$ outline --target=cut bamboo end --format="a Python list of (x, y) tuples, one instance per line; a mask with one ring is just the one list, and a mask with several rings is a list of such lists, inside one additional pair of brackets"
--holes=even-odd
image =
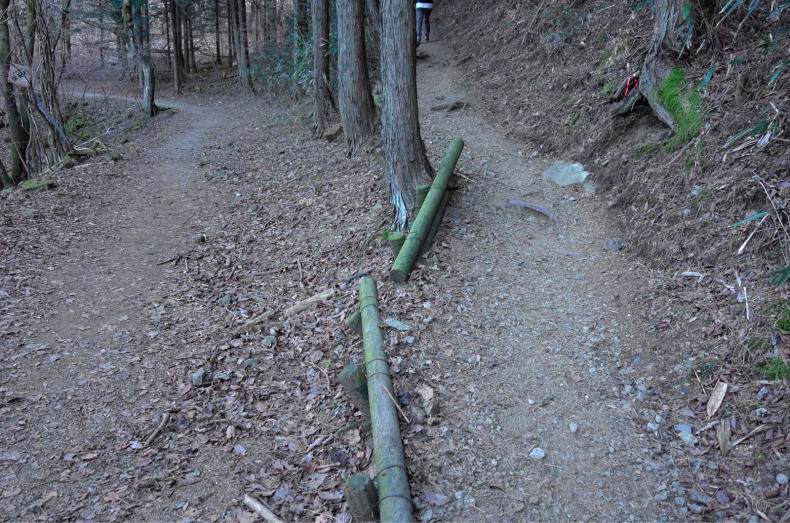
[(339, 374), (339, 379), (345, 391), (355, 406), (366, 418), (370, 417), (367, 382), (363, 369), (353, 363), (346, 366)]
[(372, 481), (366, 473), (359, 473), (351, 476), (346, 480), (344, 488), (344, 495), (349, 506), (354, 521), (358, 521), (365, 522), (378, 520), (378, 503), (375, 488)]
[(390, 247), (392, 251), (394, 256), (397, 257), (406, 239), (406, 235), (402, 232), (398, 231), (390, 231), (387, 236), (387, 242)]
[(350, 328), (356, 335), (361, 335), (361, 311), (357, 310), (349, 316), (345, 321), (346, 326)]

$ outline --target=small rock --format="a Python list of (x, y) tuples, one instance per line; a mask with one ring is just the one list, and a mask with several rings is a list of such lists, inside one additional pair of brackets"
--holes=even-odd
[(578, 424), (574, 423), (570, 423), (569, 425), (569, 429), (572, 434), (576, 434), (578, 432), (579, 426)]
[(200, 368), (196, 372), (192, 374), (192, 382), (195, 387), (204, 385), (205, 381), (205, 377), (206, 373), (204, 368)]
[(610, 238), (606, 238), (605, 243), (605, 249), (612, 251), (618, 251), (623, 249), (625, 245), (620, 239), (611, 237)]
[(326, 129), (323, 134), (323, 138), (324, 138), (330, 142), (334, 141), (337, 138), (343, 133), (343, 129), (340, 124), (336, 124)]
[(705, 505), (710, 504), (714, 499), (705, 494), (697, 489), (692, 489), (689, 494), (691, 500), (697, 503), (703, 504)]
[(258, 211), (259, 207), (258, 204), (253, 204), (248, 207), (247, 212), (248, 214), (252, 214)]
[(242, 455), (246, 454), (246, 449), (243, 445), (237, 444), (236, 444), (233, 449), (233, 453), (238, 455)]
[(779, 485), (784, 485), (788, 484), (788, 476), (785, 474), (781, 473), (776, 476), (776, 480)]
[(582, 184), (586, 179), (589, 174), (580, 163), (573, 163), (555, 162), (552, 166), (544, 171), (543, 176), (552, 180), (559, 185), (564, 186), (575, 184)]
[(649, 422), (648, 424), (647, 422), (647, 428), (652, 432), (659, 430), (660, 426), (659, 424), (653, 422)]
[(193, 240), (197, 243), (205, 243), (207, 239), (206, 235), (201, 233), (200, 233), (193, 235)]
[(404, 341), (408, 344), (412, 344), (415, 342), (415, 338), (412, 336), (406, 336), (404, 339)]
[(690, 510), (696, 513), (701, 513), (705, 511), (705, 507), (704, 506), (692, 503), (690, 503), (687, 505)]
[(583, 280), (585, 279), (585, 275), (580, 273), (581, 274), (576, 274), (575, 279), (578, 280)]
[(655, 496), (654, 497), (655, 500), (660, 501), (665, 501), (668, 499), (668, 495), (669, 495), (667, 491), (663, 491)]
[(529, 456), (533, 458), (538, 460), (542, 460), (545, 456), (546, 454), (544, 450), (538, 447), (535, 447), (529, 454)]
[(725, 504), (730, 503), (730, 499), (726, 491), (724, 490), (719, 490), (716, 495), (716, 498), (719, 503)]
[(258, 364), (259, 360), (255, 358), (249, 358), (243, 361), (243, 367), (246, 367), (244, 368), (252, 367)]
[(404, 331), (409, 330), (410, 327), (404, 323), (397, 320), (393, 318), (385, 318), (385, 324), (397, 330)]
[(679, 506), (683, 506), (686, 505), (686, 499), (683, 497), (678, 497), (674, 498), (674, 503)]
[(275, 345), (277, 340), (276, 336), (272, 335), (267, 335), (269, 336), (264, 337), (262, 341), (262, 343), (265, 347), (270, 348), (271, 348)]
[(689, 445), (695, 445), (698, 443), (698, 439), (694, 435), (689, 432), (682, 431), (678, 433), (678, 437), (684, 442)]
[(691, 433), (693, 428), (689, 425), (685, 424), (678, 424), (674, 426), (674, 429), (678, 432), (686, 432)]

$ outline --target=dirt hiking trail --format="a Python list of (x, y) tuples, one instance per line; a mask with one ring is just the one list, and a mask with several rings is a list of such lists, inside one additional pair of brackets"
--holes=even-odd
[[(439, 257), (448, 268), (437, 282), (437, 299), (453, 303), (452, 315), (434, 335), (434, 342), (445, 350), (442, 371), (453, 377), (446, 381), (454, 403), (442, 422), (452, 434), (446, 442), (435, 441), (438, 456), (453, 451), (447, 463), (437, 460), (436, 476), (453, 478), (458, 486), (455, 509), (443, 517), (499, 520), (510, 515), (532, 519), (650, 520), (660, 516), (654, 498), (660, 482), (645, 469), (649, 443), (635, 433), (631, 418), (637, 394), (648, 390), (639, 372), (649, 365), (645, 337), (648, 327), (641, 305), (640, 281), (648, 277), (647, 271), (615, 250), (617, 231), (597, 200), (586, 195), (581, 187), (561, 188), (540, 176), (553, 160), (540, 158), (503, 136), (502, 131), (480, 115), (464, 86), (474, 79), (461, 77), (452, 66), (457, 60), (439, 41), (421, 45), (420, 50), (428, 57), (418, 61), (419, 95), (423, 133), (433, 157), (440, 157), (451, 137), (461, 137), (467, 142), (457, 170), (469, 176), (447, 210)], [(549, 208), (559, 220), (558, 227), (539, 213), (508, 206), (513, 199)], [(472, 107), (448, 112), (429, 108), (467, 100)]]
[[(386, 197), (373, 151), (346, 158), (343, 145), (313, 141), (300, 114), (267, 100), (234, 100), (221, 96), (178, 104), (178, 110), (159, 117), (123, 150), (123, 162), (95, 162), (92, 183), (85, 172), (65, 175), (62, 194), (4, 203), (19, 212), (0, 224), (18, 241), (3, 266), (0, 329), (3, 350), (0, 416), (0, 493), (7, 509), (4, 518), (217, 520), (248, 521), (239, 499), (251, 491), (287, 520), (348, 520), (339, 496), (343, 475), (370, 465), (369, 434), (340, 391), (335, 375), (360, 347), (339, 330), (340, 321), (354, 306), (355, 286), (345, 278), (371, 265), (381, 286), (383, 318), (408, 301), (400, 317), (415, 327), (408, 335), (388, 334), (397, 384), (405, 407), (417, 376), (435, 389), (440, 408), (434, 420), (405, 429), (407, 458), (420, 520), (658, 519), (663, 514), (654, 499), (661, 484), (651, 444), (634, 428), (633, 415), (652, 388), (642, 285), (649, 273), (610, 246), (617, 233), (597, 201), (579, 189), (556, 187), (539, 175), (550, 162), (521, 149), (479, 114), (450, 53), (439, 41), (421, 45), (418, 75), (423, 137), (436, 165), (454, 136), (465, 139), (456, 190), (432, 252), (407, 285), (399, 288), (384, 280), (391, 260), (386, 248), (373, 249), (369, 237), (389, 221)], [(286, 307), (329, 286), (337, 286), (339, 297), (282, 332), (230, 339), (231, 328), (270, 306)], [(514, 199), (544, 206), (557, 216), (558, 225), (537, 213), (507, 206)], [(453, 98), (469, 101), (472, 107), (450, 112), (429, 110)], [(170, 416), (161, 433), (155, 430), (164, 412)]]

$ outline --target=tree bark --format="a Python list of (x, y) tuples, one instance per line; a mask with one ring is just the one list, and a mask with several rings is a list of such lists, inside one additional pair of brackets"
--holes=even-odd
[(9, 125), (11, 144), (11, 172), (3, 175), (2, 186), (12, 186), (27, 178), (28, 174), (26, 159), (28, 142), (29, 138), (22, 124), (22, 120), (17, 107), (17, 102), (13, 84), (8, 81), (8, 76), (11, 59), (9, 16), (11, 15), (10, 0), (0, 0), (0, 82), (2, 82), (6, 113)]
[(173, 88), (174, 94), (180, 94), (183, 80), (183, 56), (181, 50), (181, 38), (180, 29), (181, 25), (180, 18), (180, 8), (175, 0), (170, 0), (173, 41), (173, 61), (174, 65), (173, 70)]
[(250, 93), (254, 93), (251, 72), (248, 61), (247, 40), (246, 18), (243, 14), (246, 10), (246, 0), (230, 0), (234, 42), (236, 43), (236, 57), (239, 81), (246, 92)]
[(339, 75), (338, 102), (341, 120), (349, 151), (353, 151), (366, 139), (375, 132), (375, 106), (373, 102), (368, 74), (366, 53), (364, 43), (364, 13), (361, 0), (343, 0), (337, 3), (338, 33), (338, 71)]
[(214, 11), (215, 33), (215, 51), (216, 57), (215, 61), (218, 66), (222, 63), (221, 58), (221, 46), (220, 17), (219, 0), (214, 0)]
[(234, 4), (234, 0), (226, 0), (226, 4), (228, 25), (227, 29), (228, 31), (228, 65), (229, 67), (233, 65), (235, 48), (234, 30), (233, 13)]
[(329, 88), (329, 59), (328, 55), (329, 41), (329, 5), (328, 0), (312, 0), (313, 49), (313, 90), (314, 112), (314, 130), (317, 135), (321, 135), (328, 126), (330, 116), (331, 94)]
[(395, 0), (383, 0), (381, 9), (382, 19), (381, 58), (383, 98), (382, 121), (385, 156), (385, 175), (390, 187), (390, 201), (394, 207), (395, 225), (398, 230), (404, 230), (415, 214), (415, 191), (417, 183), (429, 183), (434, 174), (421, 137), (418, 115), (416, 73), (415, 9), (412, 3)]

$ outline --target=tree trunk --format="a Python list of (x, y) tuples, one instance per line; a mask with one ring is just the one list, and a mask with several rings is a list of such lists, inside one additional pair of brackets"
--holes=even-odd
[(246, 0), (230, 0), (234, 41), (236, 42), (236, 57), (239, 81), (243, 88), (249, 93), (254, 93), (251, 73), (248, 61), (247, 40), (246, 18), (243, 14), (246, 9)]
[(339, 75), (338, 102), (341, 120), (349, 151), (353, 151), (367, 138), (375, 132), (375, 106), (373, 102), (367, 68), (367, 61), (364, 43), (364, 15), (362, 0), (344, 0), (337, 3), (338, 33), (338, 67)]
[(220, 17), (219, 0), (214, 0), (214, 11), (215, 33), (215, 47), (216, 57), (215, 61), (217, 65), (221, 65), (221, 46)]
[(247, 73), (250, 78), (250, 84), (251, 82), (251, 73), (250, 69), (251, 65), (249, 53), (248, 34), (248, 24), (247, 13), (246, 0), (236, 0), (238, 1), (240, 16), (240, 34), (242, 47), (245, 57), (245, 65), (248, 71)]
[(8, 76), (11, 59), (11, 42), (9, 26), (9, 17), (11, 13), (9, 6), (11, 0), (0, 0), (0, 81), (3, 87), (3, 94), (9, 127), (11, 143), (10, 147), (12, 156), (11, 161), (11, 172), (3, 174), (3, 186), (12, 186), (27, 178), (28, 173), (26, 161), (27, 149), (29, 139), (23, 125), (17, 106), (17, 102), (13, 84), (8, 81)]
[(329, 5), (328, 0), (313, 0), (312, 7), (313, 42), (313, 90), (314, 112), (314, 130), (317, 135), (321, 135), (329, 124), (331, 97), (328, 78), (329, 74), (329, 59), (328, 55), (329, 41)]
[(662, 59), (662, 54), (669, 52), (673, 55), (680, 55), (689, 43), (693, 30), (693, 17), (684, 18), (684, 10), (685, 2), (678, 0), (656, 0), (653, 34), (648, 52), (638, 77), (638, 90), (621, 101), (611, 110), (612, 114), (624, 114), (631, 111), (638, 101), (643, 99), (647, 101), (657, 118), (666, 124), (673, 130), (677, 130), (676, 122), (669, 110), (659, 101), (657, 93), (671, 69)]
[(381, 56), (383, 99), (382, 120), (385, 156), (385, 175), (390, 187), (390, 200), (395, 210), (395, 226), (402, 231), (415, 215), (415, 191), (417, 183), (429, 183), (434, 174), (426, 153), (420, 130), (417, 101), (416, 70), (415, 10), (413, 3), (396, 0), (383, 0), (381, 12), (382, 16)]
[(173, 0), (163, 0), (164, 10), (165, 23), (166, 45), (166, 53), (168, 64), (168, 70), (172, 72), (171, 46), (170, 23), (170, 7), (169, 3)]
[(381, 24), (381, 17), (379, 4), (379, 0), (366, 0), (367, 12), (369, 21), (373, 29), (373, 35), (376, 43), (380, 48)]
[(173, 40), (173, 60), (174, 64), (173, 71), (173, 88), (174, 94), (180, 94), (182, 85), (183, 75), (183, 58), (181, 50), (181, 40), (180, 29), (181, 25), (180, 18), (180, 8), (177, 4), (176, 0), (170, 0), (172, 28)]
[(228, 33), (228, 65), (229, 67), (233, 65), (235, 50), (235, 44), (234, 31), (235, 31), (233, 19), (234, 17), (233, 13), (235, 0), (227, 0), (226, 3), (228, 26), (227, 25)]
[(193, 29), (193, 7), (191, 4), (188, 8), (188, 15), (187, 19), (188, 29), (189, 55), (190, 67), (192, 72), (197, 72), (196, 56), (194, 36)]

